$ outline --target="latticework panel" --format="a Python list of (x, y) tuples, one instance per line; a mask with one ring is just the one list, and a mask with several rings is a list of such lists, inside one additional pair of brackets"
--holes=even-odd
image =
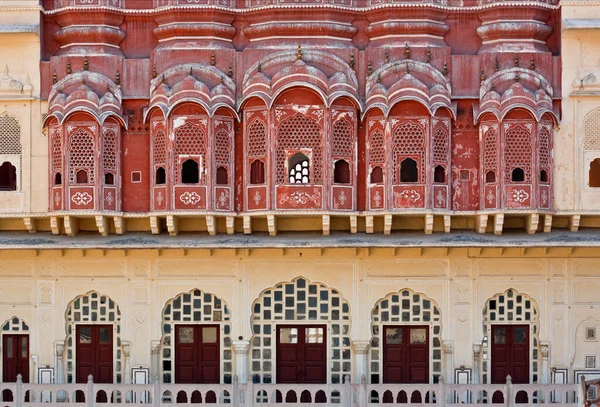
[(0, 154), (21, 154), (22, 150), (20, 138), (20, 125), (16, 118), (6, 113), (0, 114)]
[(334, 158), (352, 158), (354, 155), (354, 130), (350, 123), (343, 119), (340, 119), (334, 123), (332, 131), (332, 154)]
[(438, 127), (434, 132), (433, 136), (432, 147), (433, 158), (434, 162), (439, 162), (446, 163), (448, 159), (449, 144), (448, 141), (448, 131), (441, 127)]
[(229, 132), (223, 129), (217, 132), (215, 136), (215, 164), (229, 166), (231, 153), (232, 152), (231, 139)]
[(75, 367), (76, 324), (109, 324), (114, 326), (114, 341), (115, 347), (113, 355), (114, 362), (114, 383), (122, 383), (122, 373), (123, 369), (122, 362), (121, 337), (120, 338), (121, 328), (120, 324), (121, 318), (121, 313), (118, 305), (109, 297), (93, 291), (77, 297), (69, 303), (66, 313), (66, 322), (67, 338), (65, 342), (67, 347), (66, 358), (66, 363), (67, 383), (75, 383), (76, 374)]
[(167, 162), (167, 141), (166, 136), (163, 130), (159, 130), (155, 135), (154, 140), (153, 159), (155, 165), (165, 165)]
[(384, 342), (383, 333), (383, 327), (391, 325), (427, 325), (431, 326), (430, 358), (432, 359), (431, 370), (435, 383), (442, 372), (441, 310), (430, 298), (408, 289), (404, 289), (399, 292), (391, 294), (377, 302), (371, 313), (371, 349), (369, 354), (370, 364), (370, 383), (383, 383), (383, 348)]
[(525, 177), (524, 182), (531, 182), (532, 162), (532, 147), (531, 134), (532, 124), (520, 124), (511, 126), (505, 132), (504, 154), (505, 170), (505, 178), (506, 182), (511, 182), (512, 178), (512, 171), (517, 167), (522, 169)]
[(413, 156), (419, 156), (419, 178), (421, 183), (425, 183), (425, 133), (422, 127), (414, 121), (406, 121), (395, 128), (393, 132), (393, 152), (394, 184), (400, 183), (400, 157), (408, 155)]
[[(178, 128), (175, 132), (175, 149), (176, 161), (180, 155), (194, 155), (201, 156), (202, 160), (206, 160), (206, 133), (202, 128), (189, 122)], [(202, 168), (200, 179), (200, 184), (206, 184), (206, 173)], [(178, 179), (181, 179), (180, 168), (178, 168)], [(205, 163), (201, 163), (200, 164), (205, 165)]]
[(232, 347), (230, 313), (229, 309), (225, 302), (213, 294), (196, 289), (189, 292), (180, 294), (166, 303), (162, 315), (162, 339), (161, 343), (162, 351), (163, 383), (175, 383), (175, 324), (200, 324), (221, 325), (223, 329), (220, 338), (221, 342), (220, 346), (221, 352), (220, 358), (221, 362), (221, 383), (232, 383)]
[(350, 314), (349, 303), (344, 299), (340, 292), (320, 283), (314, 283), (302, 278), (298, 278), (293, 281), (279, 284), (274, 287), (263, 292), (253, 305), (251, 351), (252, 358), (251, 363), (252, 379), (254, 383), (275, 383), (274, 376), (276, 349), (276, 328), (278, 324), (293, 323), (297, 321), (304, 322), (312, 322), (316, 324), (329, 324), (328, 336), (326, 340), (330, 357), (330, 365), (328, 369), (330, 383), (341, 383), (343, 376), (351, 373)]
[(600, 151), (600, 109), (596, 109), (591, 112), (587, 114), (584, 120), (584, 150), (596, 151)]
[[(530, 352), (530, 360), (531, 366), (530, 370), (531, 378), (531, 383), (538, 383), (539, 361), (539, 313), (537, 305), (533, 299), (527, 295), (518, 293), (515, 289), (510, 289), (505, 292), (498, 294), (488, 299), (483, 310), (483, 321), (484, 335), (490, 334), (492, 324), (529, 324), (532, 329), (532, 346)], [(483, 362), (483, 383), (489, 383), (491, 374), (489, 370), (490, 362)], [(487, 342), (483, 350), (483, 360), (489, 359), (487, 354), (491, 350), (486, 348)]]
[(539, 148), (538, 153), (540, 170), (544, 170), (549, 171), (550, 167), (551, 136), (551, 132), (547, 126), (540, 126), (539, 137)]
[(386, 160), (385, 147), (385, 138), (384, 133), (380, 130), (375, 130), (370, 134), (369, 141), (369, 163), (372, 165), (384, 165)]
[(95, 165), (94, 142), (93, 135), (84, 128), (79, 128), (69, 136), (69, 181), (71, 185), (77, 184), (76, 175), (77, 171), (82, 169), (88, 171), (88, 183), (94, 183), (95, 179)]
[(267, 156), (267, 135), (266, 126), (264, 122), (256, 117), (247, 128), (247, 138), (246, 153), (247, 157), (256, 158), (261, 158)]
[(485, 171), (497, 171), (498, 163), (498, 138), (497, 129), (494, 127), (490, 127), (484, 134), (484, 167)]
[(106, 171), (116, 171), (117, 167), (117, 133), (115, 128), (103, 128), (103, 149), (102, 153), (103, 163), (103, 169)]
[(323, 137), (321, 129), (317, 122), (301, 114), (296, 114), (295, 116), (282, 122), (277, 131), (276, 164), (276, 183), (281, 184), (286, 183), (286, 177), (285, 164), (286, 158), (285, 149), (312, 149), (312, 168), (313, 174), (312, 183), (317, 184), (322, 184), (323, 143)]
[(51, 138), (51, 149), (52, 169), (55, 171), (62, 171), (63, 160), (62, 145), (62, 132), (61, 127), (57, 126), (51, 128), (50, 132)]

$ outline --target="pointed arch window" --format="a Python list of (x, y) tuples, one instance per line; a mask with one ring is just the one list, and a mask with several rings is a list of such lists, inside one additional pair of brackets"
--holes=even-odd
[(305, 154), (301, 153), (297, 153), (289, 159), (288, 174), (288, 180), (290, 184), (310, 184), (310, 160)]

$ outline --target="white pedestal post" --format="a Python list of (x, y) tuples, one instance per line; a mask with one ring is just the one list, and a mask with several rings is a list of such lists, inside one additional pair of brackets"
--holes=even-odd
[(233, 340), (233, 346), (236, 356), (236, 374), (238, 378), (238, 382), (241, 384), (245, 384), (248, 383), (248, 354), (250, 343), (249, 341), (241, 340)]

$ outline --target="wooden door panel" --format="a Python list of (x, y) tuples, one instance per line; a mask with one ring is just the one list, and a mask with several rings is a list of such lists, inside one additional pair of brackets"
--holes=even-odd
[(510, 375), (514, 384), (524, 384), (529, 383), (529, 326), (525, 325), (492, 325), (491, 346), (491, 382), (494, 384), (501, 384), (506, 382), (506, 377)]
[(385, 326), (383, 338), (383, 383), (429, 383), (429, 326)]
[(86, 383), (89, 375), (92, 375), (95, 383), (113, 383), (113, 326), (109, 325), (76, 325), (76, 383)]
[(23, 382), (28, 383), (29, 381), (29, 336), (21, 334), (5, 334), (2, 341), (3, 349), (2, 356), (3, 370), (3, 382), (16, 382), (17, 375), (21, 374)]
[(219, 327), (214, 325), (176, 325), (175, 330), (175, 379), (176, 383), (195, 383), (199, 384), (214, 383), (220, 383), (220, 356)]
[(326, 352), (326, 327), (322, 325), (317, 326), (307, 325), (298, 325), (292, 326), (286, 325), (276, 327), (277, 355), (277, 382), (282, 383), (326, 383), (327, 379), (326, 368), (327, 363)]

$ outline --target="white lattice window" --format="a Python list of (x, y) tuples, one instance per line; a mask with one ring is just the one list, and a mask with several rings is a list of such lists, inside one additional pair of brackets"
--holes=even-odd
[[(96, 165), (94, 143), (94, 137), (90, 130), (82, 127), (72, 132), (69, 137), (69, 185), (84, 184), (93, 184), (95, 180), (96, 170)], [(85, 177), (81, 174), (85, 173)]]
[(182, 293), (167, 302), (162, 313), (162, 329), (161, 352), (163, 383), (175, 383), (175, 326), (179, 323), (188, 325), (193, 324), (218, 324), (221, 328), (220, 342), (221, 356), (221, 383), (232, 383), (233, 368), (232, 361), (231, 317), (229, 308), (223, 300), (213, 294), (203, 292), (197, 288), (186, 293)]
[(297, 278), (290, 282), (281, 283), (262, 292), (258, 299), (254, 301), (252, 311), (251, 367), (252, 379), (254, 383), (272, 383), (276, 381), (275, 375), (276, 349), (276, 325), (294, 322), (328, 324), (328, 332), (329, 336), (326, 341), (330, 358), (328, 369), (330, 383), (342, 383), (344, 376), (351, 373), (350, 315), (349, 304), (339, 291), (320, 283), (314, 283), (304, 278)]
[(13, 317), (4, 322), (1, 327), (1, 333), (5, 334), (16, 333), (29, 333), (29, 326), (24, 320), (20, 319), (16, 316)]
[[(276, 161), (276, 180), (278, 184), (284, 184), (286, 179), (290, 174), (286, 172), (286, 154), (289, 150), (296, 149), (309, 149), (313, 152), (311, 157), (313, 173), (309, 178), (309, 181), (314, 184), (322, 184), (323, 144), (323, 136), (321, 128), (317, 122), (301, 114), (297, 114), (291, 118), (283, 121), (280, 125), (277, 132)], [(294, 183), (298, 183), (297, 175), (294, 179)], [(288, 161), (288, 171), (290, 170)]]
[(66, 367), (67, 383), (75, 383), (75, 348), (76, 324), (110, 324), (114, 326), (114, 343), (113, 358), (115, 361), (115, 366), (113, 375), (115, 383), (122, 383), (122, 370), (121, 327), (121, 313), (118, 305), (109, 297), (94, 291), (90, 291), (84, 295), (78, 296), (68, 304), (66, 314)]
[(288, 168), (288, 182), (291, 184), (310, 184), (310, 168), (310, 159), (305, 154), (301, 153), (296, 153), (289, 159)]
[(585, 340), (588, 341), (593, 342), (598, 341), (597, 334), (597, 327), (593, 326), (595, 327), (586, 327), (585, 330)]
[(20, 126), (18, 120), (4, 111), (0, 116), (0, 191), (15, 191), (20, 189), (22, 150), (20, 136)]
[[(408, 182), (418, 182), (425, 183), (425, 131), (421, 122), (426, 119), (422, 119), (419, 121), (407, 120), (393, 129), (393, 155), (394, 183), (397, 184), (403, 182), (401, 178), (401, 164), (403, 163), (413, 165), (410, 161), (406, 161), (408, 155), (410, 160), (414, 162), (415, 170), (416, 173), (410, 173), (416, 177), (414, 181), (412, 176)], [(399, 119), (392, 119), (393, 122)]]
[(593, 369), (597, 368), (597, 356), (595, 355), (586, 355), (585, 358), (585, 368), (588, 369)]
[(587, 114), (584, 120), (584, 141), (583, 146), (585, 151), (600, 151), (600, 109), (595, 109)]
[(430, 325), (430, 338), (430, 370), (433, 382), (437, 382), (442, 373), (441, 310), (435, 301), (423, 294), (415, 292), (409, 289), (404, 289), (388, 295), (377, 302), (371, 313), (371, 347), (369, 355), (370, 363), (370, 382), (374, 384), (383, 383), (383, 336), (384, 326), (395, 325)]
[[(532, 339), (532, 346), (530, 352), (530, 360), (531, 366), (530, 371), (532, 383), (539, 383), (539, 339), (539, 311), (536, 303), (532, 298), (513, 289), (507, 290), (488, 299), (483, 310), (483, 320), (484, 336), (489, 338), (491, 333), (491, 325), (496, 324), (510, 324), (515, 323), (531, 325)], [(491, 365), (489, 361), (485, 357), (482, 364), (483, 370), (483, 383), (488, 383), (491, 376), (489, 369)], [(487, 354), (488, 350), (484, 348), (483, 352)]]

